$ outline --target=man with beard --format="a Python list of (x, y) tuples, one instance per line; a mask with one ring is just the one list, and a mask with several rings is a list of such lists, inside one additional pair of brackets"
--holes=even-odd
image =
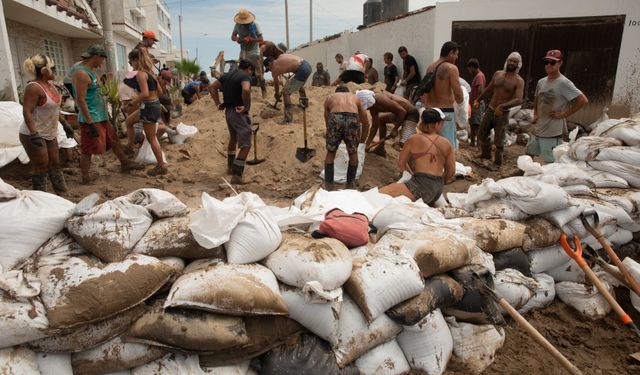
[(505, 63), (503, 70), (498, 71), (494, 74), (490, 83), (477, 99), (480, 102), (491, 93), (493, 94), (480, 126), (478, 134), (478, 140), (481, 150), (481, 154), (476, 163), (483, 165), (483, 159), (491, 160), (491, 143), (489, 138), (491, 129), (494, 129), (495, 156), (493, 166), (489, 169), (499, 169), (503, 161), (504, 142), (508, 123), (508, 109), (522, 103), (524, 88), (524, 81), (518, 74), (522, 66), (522, 60), (521, 55), (517, 52), (512, 52), (508, 57)]

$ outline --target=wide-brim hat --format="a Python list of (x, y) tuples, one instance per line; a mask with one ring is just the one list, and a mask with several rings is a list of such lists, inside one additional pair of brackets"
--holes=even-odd
[(245, 8), (241, 8), (238, 13), (234, 16), (234, 22), (240, 24), (249, 24), (255, 21), (255, 15), (249, 11)]

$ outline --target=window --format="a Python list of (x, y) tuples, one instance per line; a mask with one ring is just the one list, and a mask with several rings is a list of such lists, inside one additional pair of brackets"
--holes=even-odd
[(125, 46), (117, 43), (116, 45), (117, 59), (117, 70), (122, 71), (127, 71), (128, 69), (127, 63), (128, 64), (126, 49)]
[(51, 58), (55, 62), (57, 72), (66, 72), (67, 67), (66, 66), (64, 58), (64, 50), (61, 42), (57, 41), (48, 40), (44, 39), (44, 48), (45, 54)]

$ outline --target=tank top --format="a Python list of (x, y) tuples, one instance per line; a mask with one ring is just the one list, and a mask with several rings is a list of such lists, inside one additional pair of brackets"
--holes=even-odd
[[(109, 119), (105, 102), (100, 89), (96, 75), (85, 66), (81, 64), (79, 64), (76, 69), (82, 69), (88, 74), (91, 80), (90, 84), (89, 84), (85, 98), (89, 112), (94, 122), (98, 122), (105, 121)], [(80, 110), (77, 117), (79, 122), (85, 123), (88, 122)], [(74, 98), (77, 103), (77, 94), (75, 84), (73, 86)], [(75, 72), (75, 69), (72, 73), (72, 76)]]
[[(32, 114), (32, 118), (36, 128), (36, 130), (42, 138), (49, 141), (55, 139), (58, 133), (58, 124), (60, 109), (61, 98), (59, 93), (54, 92), (48, 87), (37, 82), (33, 81), (27, 84), (27, 87), (32, 84), (36, 84), (44, 91), (45, 95), (44, 103), (38, 103), (34, 109)], [(30, 135), (30, 132), (24, 120), (20, 127), (19, 134)]]

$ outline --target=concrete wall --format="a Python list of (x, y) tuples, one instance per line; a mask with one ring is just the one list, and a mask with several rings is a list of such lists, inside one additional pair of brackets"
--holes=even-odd
[(347, 59), (357, 50), (370, 56), (374, 61), (374, 66), (378, 71), (382, 81), (384, 65), (383, 58), (384, 52), (391, 52), (394, 56), (393, 61), (402, 75), (402, 60), (397, 53), (397, 48), (403, 45), (407, 47), (409, 54), (415, 57), (418, 63), (422, 76), (426, 67), (434, 60), (432, 35), (435, 29), (435, 9), (431, 9), (391, 22), (377, 24), (353, 33), (345, 32), (340, 37), (324, 42), (316, 42), (310, 45), (290, 52), (304, 58), (310, 62), (314, 69), (317, 62), (322, 62), (334, 81), (337, 76), (338, 65), (335, 61), (335, 54), (340, 53)]
[(435, 31), (433, 35), (433, 54), (438, 54), (440, 46), (451, 38), (453, 21), (534, 19), (541, 18), (561, 18), (622, 15), (626, 16), (614, 89), (612, 103), (628, 106), (632, 114), (640, 111), (640, 77), (640, 0), (538, 0), (534, 1), (524, 0), (462, 0), (456, 3), (446, 2), (438, 3), (436, 9)]

